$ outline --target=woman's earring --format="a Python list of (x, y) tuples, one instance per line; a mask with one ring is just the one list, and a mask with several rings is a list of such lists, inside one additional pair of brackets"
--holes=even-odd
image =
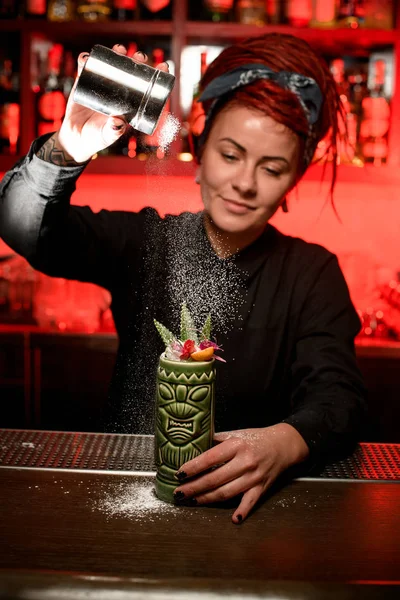
[(282, 209), (282, 210), (284, 213), (288, 213), (289, 212), (287, 200), (285, 197), (281, 205)]

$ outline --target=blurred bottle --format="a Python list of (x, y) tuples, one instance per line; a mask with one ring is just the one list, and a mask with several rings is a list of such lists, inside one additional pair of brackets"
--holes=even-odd
[[(148, 154), (154, 154), (159, 158), (164, 158), (164, 152), (160, 147), (160, 133), (165, 125), (166, 120), (170, 111), (170, 102), (169, 98), (162, 112), (156, 128), (153, 134), (149, 135), (142, 135), (141, 142), (142, 151), (144, 151)], [(165, 56), (163, 48), (155, 48), (152, 52), (150, 63), (152, 67), (156, 67), (161, 63), (165, 61)]]
[(73, 86), (76, 76), (76, 62), (73, 55), (72, 51), (69, 50), (65, 52), (63, 70), (61, 81), (61, 86), (65, 99), (67, 100), (69, 96)]
[(76, 10), (78, 17), (84, 20), (89, 22), (102, 21), (110, 19), (112, 10), (112, 5), (111, 0), (78, 0)]
[(37, 108), (37, 97), (41, 90), (41, 82), (42, 62), (41, 58), (40, 53), (36, 47), (32, 47), (31, 52), (31, 63), (30, 67), (31, 77), (31, 88), (34, 106)]
[(192, 105), (190, 110), (188, 122), (189, 128), (193, 135), (198, 136), (200, 135), (204, 128), (205, 120), (205, 116), (202, 107), (201, 103), (197, 101), (199, 97), (200, 93), (200, 84), (201, 80), (207, 69), (207, 51), (205, 50), (200, 53), (200, 61), (199, 78), (198, 82), (194, 88)]
[(312, 0), (287, 0), (287, 18), (290, 25), (294, 27), (304, 27), (309, 25), (311, 21), (312, 17)]
[(73, 20), (75, 16), (75, 6), (73, 0), (48, 0), (47, 17), (48, 20), (54, 22), (67, 22)]
[(312, 18), (311, 25), (314, 27), (326, 27), (328, 28), (336, 26), (337, 6), (337, 0), (313, 0), (312, 11)]
[(193, 89), (193, 94), (191, 107), (181, 131), (181, 135), (183, 139), (182, 152), (187, 155), (189, 160), (191, 160), (190, 155), (193, 157), (196, 149), (193, 146), (193, 139), (199, 136), (204, 129), (205, 117), (201, 104), (197, 101), (200, 94), (200, 82), (207, 68), (207, 50), (203, 50), (200, 54), (200, 57), (198, 73), (198, 80)]
[(384, 298), (390, 305), (400, 311), (400, 279), (399, 277), (396, 279), (392, 279), (387, 282), (381, 284), (379, 288), (380, 293), (382, 298)]
[(16, 255), (11, 255), (0, 261), (0, 318), (1, 322), (18, 324), (34, 324), (33, 310), (34, 298), (36, 288), (37, 274), (32, 267), (28, 264), (26, 260)]
[(394, 27), (394, 4), (393, 0), (365, 0), (366, 8), (366, 13), (364, 26), (368, 28), (391, 29)]
[(349, 92), (351, 108), (351, 112), (356, 115), (357, 123), (357, 131), (356, 135), (357, 139), (357, 154), (362, 160), (362, 153), (359, 142), (362, 117), (362, 104), (364, 97), (368, 94), (367, 79), (367, 67), (363, 62), (356, 61), (348, 68), (347, 75), (347, 79), (349, 86)]
[(18, 0), (1, 0), (0, 5), (0, 18), (16, 18), (19, 14), (19, 4)]
[(71, 314), (75, 307), (71, 307), (70, 291), (71, 281), (59, 278), (49, 277), (39, 272), (38, 277), (38, 281), (34, 298), (33, 307), (33, 316), (39, 327), (48, 330), (57, 330), (64, 331), (68, 329), (68, 325), (71, 320)]
[(242, 24), (262, 26), (266, 24), (267, 20), (266, 8), (266, 4), (265, 0), (238, 0), (236, 6), (236, 20)]
[(134, 19), (137, 2), (136, 0), (113, 0), (113, 4), (112, 19), (119, 21), (130, 21)]
[(205, 18), (212, 21), (217, 23), (220, 22), (230, 21), (232, 18), (233, 0), (203, 0), (203, 5), (205, 9)]
[(172, 20), (172, 9), (170, 0), (140, 0), (138, 8), (139, 10), (139, 19), (147, 20), (151, 20), (155, 19), (160, 20)]
[(365, 162), (372, 163), (376, 166), (379, 166), (387, 161), (388, 149), (388, 135), (390, 123), (390, 106), (384, 92), (386, 65), (385, 60), (375, 60), (371, 66), (372, 82), (368, 84), (369, 90), (369, 94), (362, 100), (362, 121), (360, 131), (360, 142)]
[(333, 60), (330, 65), (330, 69), (336, 83), (344, 111), (344, 119), (339, 114), (339, 134), (340, 138), (338, 150), (338, 162), (344, 164), (354, 164), (358, 166), (362, 166), (362, 161), (357, 154), (357, 126), (358, 120), (356, 114), (352, 112), (352, 107), (350, 99), (350, 87), (345, 74), (345, 64), (343, 59), (339, 58)]
[(340, 0), (339, 4), (338, 13), (338, 24), (343, 27), (357, 28), (364, 23), (365, 19), (366, 11), (365, 4), (365, 0)]
[(26, 0), (25, 7), (25, 16), (29, 18), (38, 18), (45, 19), (47, 14), (47, 0)]
[(7, 57), (0, 66), (0, 152), (13, 155), (17, 154), (17, 146), (20, 129), (20, 115), (19, 92), (19, 76), (13, 69), (13, 62)]
[(368, 307), (365, 311), (357, 310), (361, 323), (361, 330), (357, 337), (373, 338), (376, 339), (389, 339), (395, 341), (400, 340), (400, 332), (390, 324), (391, 318), (388, 310), (375, 309), (374, 307)]
[(268, 22), (272, 24), (280, 24), (285, 22), (285, 5), (284, 0), (266, 0), (266, 10), (267, 14)]
[(48, 65), (47, 72), (44, 78), (40, 83), (40, 90), (37, 96), (37, 134), (41, 135), (55, 131), (61, 126), (62, 119), (65, 113), (66, 101), (63, 90), (62, 81), (60, 75), (61, 65), (63, 54), (63, 46), (60, 44), (54, 44), (50, 49), (48, 55)]

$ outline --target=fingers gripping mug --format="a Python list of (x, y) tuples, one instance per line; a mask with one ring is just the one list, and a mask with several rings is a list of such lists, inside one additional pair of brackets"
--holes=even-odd
[(95, 45), (91, 51), (77, 83), (73, 99), (77, 103), (97, 112), (110, 116), (118, 116), (123, 118), (135, 129), (146, 134), (153, 134), (163, 109), (175, 83), (175, 77), (169, 73), (154, 68), (142, 63), (135, 62), (132, 58), (119, 54), (108, 48), (100, 45)]

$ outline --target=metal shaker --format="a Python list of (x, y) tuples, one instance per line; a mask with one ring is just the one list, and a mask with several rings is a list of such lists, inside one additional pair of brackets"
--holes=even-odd
[(142, 63), (135, 62), (132, 58), (119, 54), (108, 48), (101, 45), (94, 45), (78, 80), (73, 99), (77, 103), (105, 115), (122, 117), (135, 129), (146, 134), (153, 134), (163, 109), (175, 83), (175, 77), (169, 73), (154, 68)]

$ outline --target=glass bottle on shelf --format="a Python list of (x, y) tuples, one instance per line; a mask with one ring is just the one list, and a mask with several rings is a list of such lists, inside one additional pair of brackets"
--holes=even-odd
[(20, 129), (20, 115), (19, 92), (19, 78), (17, 73), (13, 69), (13, 62), (7, 57), (0, 66), (0, 153), (13, 155), (17, 154), (17, 146)]
[(73, 55), (72, 51), (69, 50), (65, 52), (64, 59), (63, 71), (61, 85), (64, 96), (67, 101), (70, 94), (75, 80), (76, 74), (76, 62)]
[(352, 28), (356, 28), (364, 23), (366, 10), (365, 7), (365, 0), (340, 0), (339, 4), (338, 13), (338, 24), (342, 26), (347, 26)]
[(385, 82), (386, 64), (384, 60), (376, 60), (370, 66), (372, 74), (372, 84), (369, 84), (369, 94), (365, 96), (362, 102), (362, 119), (360, 131), (360, 142), (365, 162), (379, 166), (387, 162), (388, 150), (388, 135), (390, 123), (390, 116), (391, 112), (389, 102), (385, 96), (384, 89)]
[(111, 0), (78, 0), (77, 5), (76, 12), (79, 18), (89, 22), (102, 21), (107, 20), (111, 17), (112, 7)]
[(137, 2), (136, 0), (113, 0), (113, 4), (112, 17), (114, 20), (121, 21), (130, 21), (134, 19)]
[(201, 103), (198, 102), (200, 82), (207, 69), (207, 51), (203, 50), (200, 55), (200, 75), (199, 80), (194, 89), (192, 106), (190, 111), (189, 118), (189, 124), (191, 132), (196, 136), (200, 135), (203, 130), (204, 126), (205, 118), (202, 108)]
[(359, 140), (359, 135), (362, 116), (362, 102), (368, 91), (367, 84), (367, 74), (366, 65), (358, 60), (357, 60), (350, 65), (347, 71), (347, 78), (349, 86), (350, 100), (352, 113), (356, 115), (357, 119), (357, 140)]
[(290, 25), (294, 27), (304, 27), (309, 25), (311, 21), (312, 17), (312, 0), (287, 0), (287, 18)]
[(18, 0), (1, 0), (0, 5), (0, 18), (16, 18), (19, 13), (19, 4)]
[(193, 97), (191, 106), (185, 122), (184, 122), (181, 133), (183, 139), (182, 152), (187, 155), (189, 159), (193, 158), (194, 149), (191, 145), (191, 136), (198, 137), (203, 130), (205, 122), (205, 117), (201, 103), (197, 102), (200, 92), (200, 82), (208, 66), (208, 51), (205, 49), (200, 52), (199, 78), (193, 88)]
[(233, 0), (203, 0), (203, 5), (206, 11), (205, 18), (214, 22), (217, 23), (231, 20), (233, 4)]
[(52, 22), (67, 22), (73, 20), (75, 16), (75, 8), (73, 0), (49, 0), (48, 4), (47, 13), (47, 19)]
[(60, 44), (55, 44), (49, 49), (47, 72), (40, 85), (40, 90), (37, 96), (37, 134), (41, 135), (55, 131), (61, 126), (62, 119), (64, 115), (66, 106), (66, 101), (63, 90), (62, 81), (60, 75), (61, 64), (63, 55), (63, 46)]
[(25, 7), (25, 16), (29, 18), (40, 18), (45, 19), (47, 12), (47, 0), (26, 0)]
[(261, 26), (265, 24), (267, 20), (266, 9), (266, 5), (265, 0), (237, 0), (236, 7), (236, 20), (241, 23), (244, 24)]
[[(160, 146), (160, 134), (170, 111), (170, 102), (168, 100), (163, 110), (156, 128), (152, 135), (144, 135), (140, 137), (140, 149), (147, 154), (152, 154), (157, 156), (157, 158), (163, 158), (165, 153), (163, 149)], [(154, 67), (156, 67), (161, 63), (165, 61), (165, 54), (163, 48), (154, 48), (152, 52), (150, 64)]]
[(344, 111), (344, 121), (341, 114), (339, 117), (339, 132), (340, 138), (338, 150), (338, 162), (342, 164), (350, 164), (362, 166), (362, 161), (357, 154), (357, 131), (358, 120), (357, 116), (352, 110), (352, 105), (350, 99), (350, 87), (345, 72), (345, 64), (343, 58), (337, 58), (330, 62), (330, 69), (333, 75), (340, 97)]
[(280, 24), (285, 21), (284, 0), (266, 0), (266, 10), (267, 14), (268, 22), (272, 24)]
[(328, 27), (326, 28), (334, 27), (336, 23), (337, 0), (313, 0), (312, 9), (312, 15), (311, 26), (316, 27)]

